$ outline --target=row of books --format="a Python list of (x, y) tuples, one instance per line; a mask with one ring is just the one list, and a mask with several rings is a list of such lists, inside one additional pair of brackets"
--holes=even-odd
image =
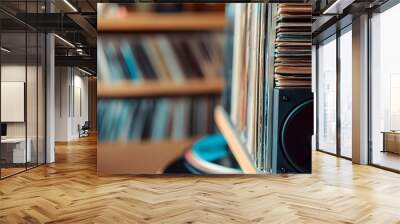
[(98, 138), (100, 142), (113, 142), (118, 141), (125, 142), (145, 140), (149, 140), (156, 141), (170, 139), (179, 140), (197, 136), (201, 136), (215, 132), (215, 126), (213, 120), (213, 114), (215, 105), (220, 102), (213, 97), (181, 97), (177, 98), (155, 98), (133, 99), (102, 99), (98, 100)]
[(312, 8), (311, 4), (295, 4), (283, 3), (278, 5), (278, 13), (276, 31), (275, 65), (275, 88), (296, 88), (300, 87), (307, 88), (311, 88), (311, 58), (312, 54), (311, 43), (311, 18), (311, 14)]
[(222, 77), (223, 69), (223, 53), (224, 35), (218, 32), (214, 33), (196, 33), (166, 34), (118, 35), (103, 35), (98, 38), (98, 61), (99, 73), (98, 77), (99, 81), (106, 81), (110, 82), (124, 80), (138, 81), (153, 80), (180, 82), (190, 79), (205, 79), (214, 80)]

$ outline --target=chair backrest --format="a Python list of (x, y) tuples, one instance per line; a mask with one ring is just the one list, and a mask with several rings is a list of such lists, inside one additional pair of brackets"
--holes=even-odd
[(90, 122), (89, 121), (85, 121), (84, 126), (83, 124), (82, 128), (90, 128)]

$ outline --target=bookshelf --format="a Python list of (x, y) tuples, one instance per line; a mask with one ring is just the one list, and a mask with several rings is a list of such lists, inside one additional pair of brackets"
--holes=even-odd
[(224, 12), (193, 12), (171, 13), (142, 13), (132, 13), (126, 16), (119, 18), (99, 18), (97, 24), (98, 30), (102, 32), (132, 32), (155, 31), (159, 32), (162, 31), (202, 31), (206, 30), (213, 31), (223, 31), (226, 23)]
[(142, 83), (132, 82), (127, 82), (125, 81), (113, 83), (105, 82), (98, 82), (98, 97), (147, 97), (170, 96), (178, 96), (201, 95), (220, 95), (223, 89), (224, 84), (222, 79), (218, 79), (216, 80), (193, 80), (187, 81), (180, 83), (174, 82), (150, 81), (146, 81)]
[[(97, 96), (99, 100), (141, 100), (166, 98), (177, 99), (181, 98), (185, 100), (208, 98), (207, 104), (195, 104), (201, 105), (185, 111), (198, 111), (203, 114), (196, 114), (199, 118), (200, 123), (208, 123), (209, 119), (205, 119), (204, 108), (210, 108), (210, 117), (212, 121), (213, 102), (219, 100), (224, 88), (224, 81), (221, 74), (215, 69), (219, 67), (219, 61), (215, 59), (219, 49), (210, 43), (218, 44), (217, 40), (205, 35), (223, 33), (226, 24), (224, 12), (193, 12), (158, 13), (154, 12), (131, 12), (121, 17), (103, 18), (98, 16), (97, 27), (100, 35), (106, 40), (111, 36), (115, 42), (115, 48), (108, 51), (115, 54), (104, 59), (109, 63), (115, 62), (112, 58), (123, 58), (126, 54), (119, 53), (120, 49), (126, 49), (127, 45), (121, 48), (119, 44), (124, 41), (128, 41), (136, 60), (142, 59), (137, 65), (142, 71), (142, 80), (130, 80), (126, 69), (122, 73), (112, 69), (104, 75), (105, 79), (98, 79), (97, 86)], [(138, 140), (129, 139), (110, 141), (103, 140), (98, 142), (97, 170), (100, 175), (121, 174), (161, 174), (167, 166), (184, 154), (199, 136), (197, 132), (193, 132), (178, 140), (171, 135), (161, 140), (144, 139)], [(205, 50), (201, 52), (201, 47), (193, 51), (193, 47), (197, 48), (193, 38), (187, 48), (192, 51), (192, 55), (202, 72), (200, 77), (193, 73), (194, 66), (190, 57), (185, 58), (181, 52), (188, 52), (183, 47), (179, 52), (167, 35), (186, 34), (195, 36), (199, 34), (198, 38), (204, 38)], [(166, 61), (165, 56), (168, 49), (160, 47), (160, 41), (170, 47), (170, 52), (174, 52), (178, 67), (179, 73), (171, 69), (171, 60)], [(148, 77), (151, 72), (143, 70), (145, 66), (142, 57), (140, 58), (138, 45), (142, 45), (143, 51), (140, 55), (146, 54), (156, 75), (156, 79)], [(170, 113), (182, 113), (180, 102), (171, 104)], [(173, 119), (168, 121), (168, 127), (184, 120), (187, 115), (177, 119), (172, 115)], [(160, 63), (156, 63), (162, 57), (165, 67)], [(209, 52), (209, 57), (206, 61), (203, 56)], [(191, 119), (189, 123), (184, 123), (188, 126), (193, 125)], [(176, 80), (176, 77), (183, 77), (182, 80)], [(168, 74), (169, 79), (165, 79), (165, 74)], [(191, 108), (195, 101), (190, 101)], [(184, 36), (179, 37), (183, 39), (188, 39)], [(157, 55), (151, 54), (156, 51)], [(152, 37), (147, 39), (146, 35)], [(191, 130), (185, 126), (186, 130)], [(125, 40), (117, 38), (126, 38)]]

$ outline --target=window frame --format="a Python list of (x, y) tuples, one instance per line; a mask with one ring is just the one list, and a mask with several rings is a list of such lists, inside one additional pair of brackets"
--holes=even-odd
[(375, 14), (381, 14), (399, 4), (400, 4), (400, 0), (388, 0), (383, 4), (369, 11), (368, 12), (368, 33), (367, 31), (368, 39), (368, 96), (368, 141), (368, 165), (379, 168), (385, 170), (397, 173), (400, 173), (400, 168), (399, 170), (388, 167), (383, 165), (377, 164), (373, 162), (373, 146), (372, 117), (372, 75), (373, 77), (372, 71), (373, 67), (372, 66), (372, 39), (373, 41), (372, 34), (372, 20)]
[[(352, 160), (352, 158), (342, 155), (341, 144), (341, 129), (340, 106), (341, 101), (340, 92), (341, 71), (340, 62), (340, 48), (341, 36), (348, 32), (352, 32), (352, 24), (346, 17), (343, 19), (347, 23), (342, 27), (336, 27), (336, 32), (335, 32), (323, 39), (319, 40), (316, 44), (316, 79), (316, 123), (316, 150), (321, 152), (348, 160)], [(331, 41), (336, 41), (336, 94), (336, 152), (332, 153), (320, 148), (319, 137), (319, 120), (320, 122), (319, 114), (320, 110), (319, 105), (320, 98), (319, 89), (320, 85), (319, 62), (320, 59), (319, 52), (320, 45), (325, 44)], [(338, 24), (334, 24), (335, 27)]]

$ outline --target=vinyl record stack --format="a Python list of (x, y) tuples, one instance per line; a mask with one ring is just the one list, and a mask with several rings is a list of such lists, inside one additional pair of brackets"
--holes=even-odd
[[(243, 152), (247, 153), (249, 158), (251, 158), (253, 165), (257, 164), (257, 166), (262, 163), (262, 133), (265, 126), (264, 114), (263, 105), (264, 107), (265, 79), (266, 75), (264, 61), (265, 63), (265, 41), (272, 39), (264, 35), (267, 33), (265, 29), (266, 25), (266, 16), (268, 5), (261, 3), (248, 3), (244, 4), (234, 4), (234, 21), (232, 55), (231, 61), (232, 69), (230, 104), (230, 118), (224, 119), (231, 121), (234, 128), (238, 136), (236, 136), (243, 145)], [(225, 123), (219, 119), (217, 122)]]
[(312, 8), (310, 4), (295, 4), (283, 3), (278, 5), (278, 13), (276, 31), (275, 65), (275, 87), (280, 89), (289, 88), (311, 88), (311, 57), (312, 53), (311, 44), (311, 12)]
[(311, 90), (311, 18), (311, 4), (273, 3), (269, 4), (259, 3), (235, 4), (235, 20), (233, 46), (231, 106), (229, 115), (221, 106), (216, 109), (215, 118), (217, 126), (226, 139), (229, 147), (244, 173), (311, 173), (311, 138), (313, 131), (313, 94)]

